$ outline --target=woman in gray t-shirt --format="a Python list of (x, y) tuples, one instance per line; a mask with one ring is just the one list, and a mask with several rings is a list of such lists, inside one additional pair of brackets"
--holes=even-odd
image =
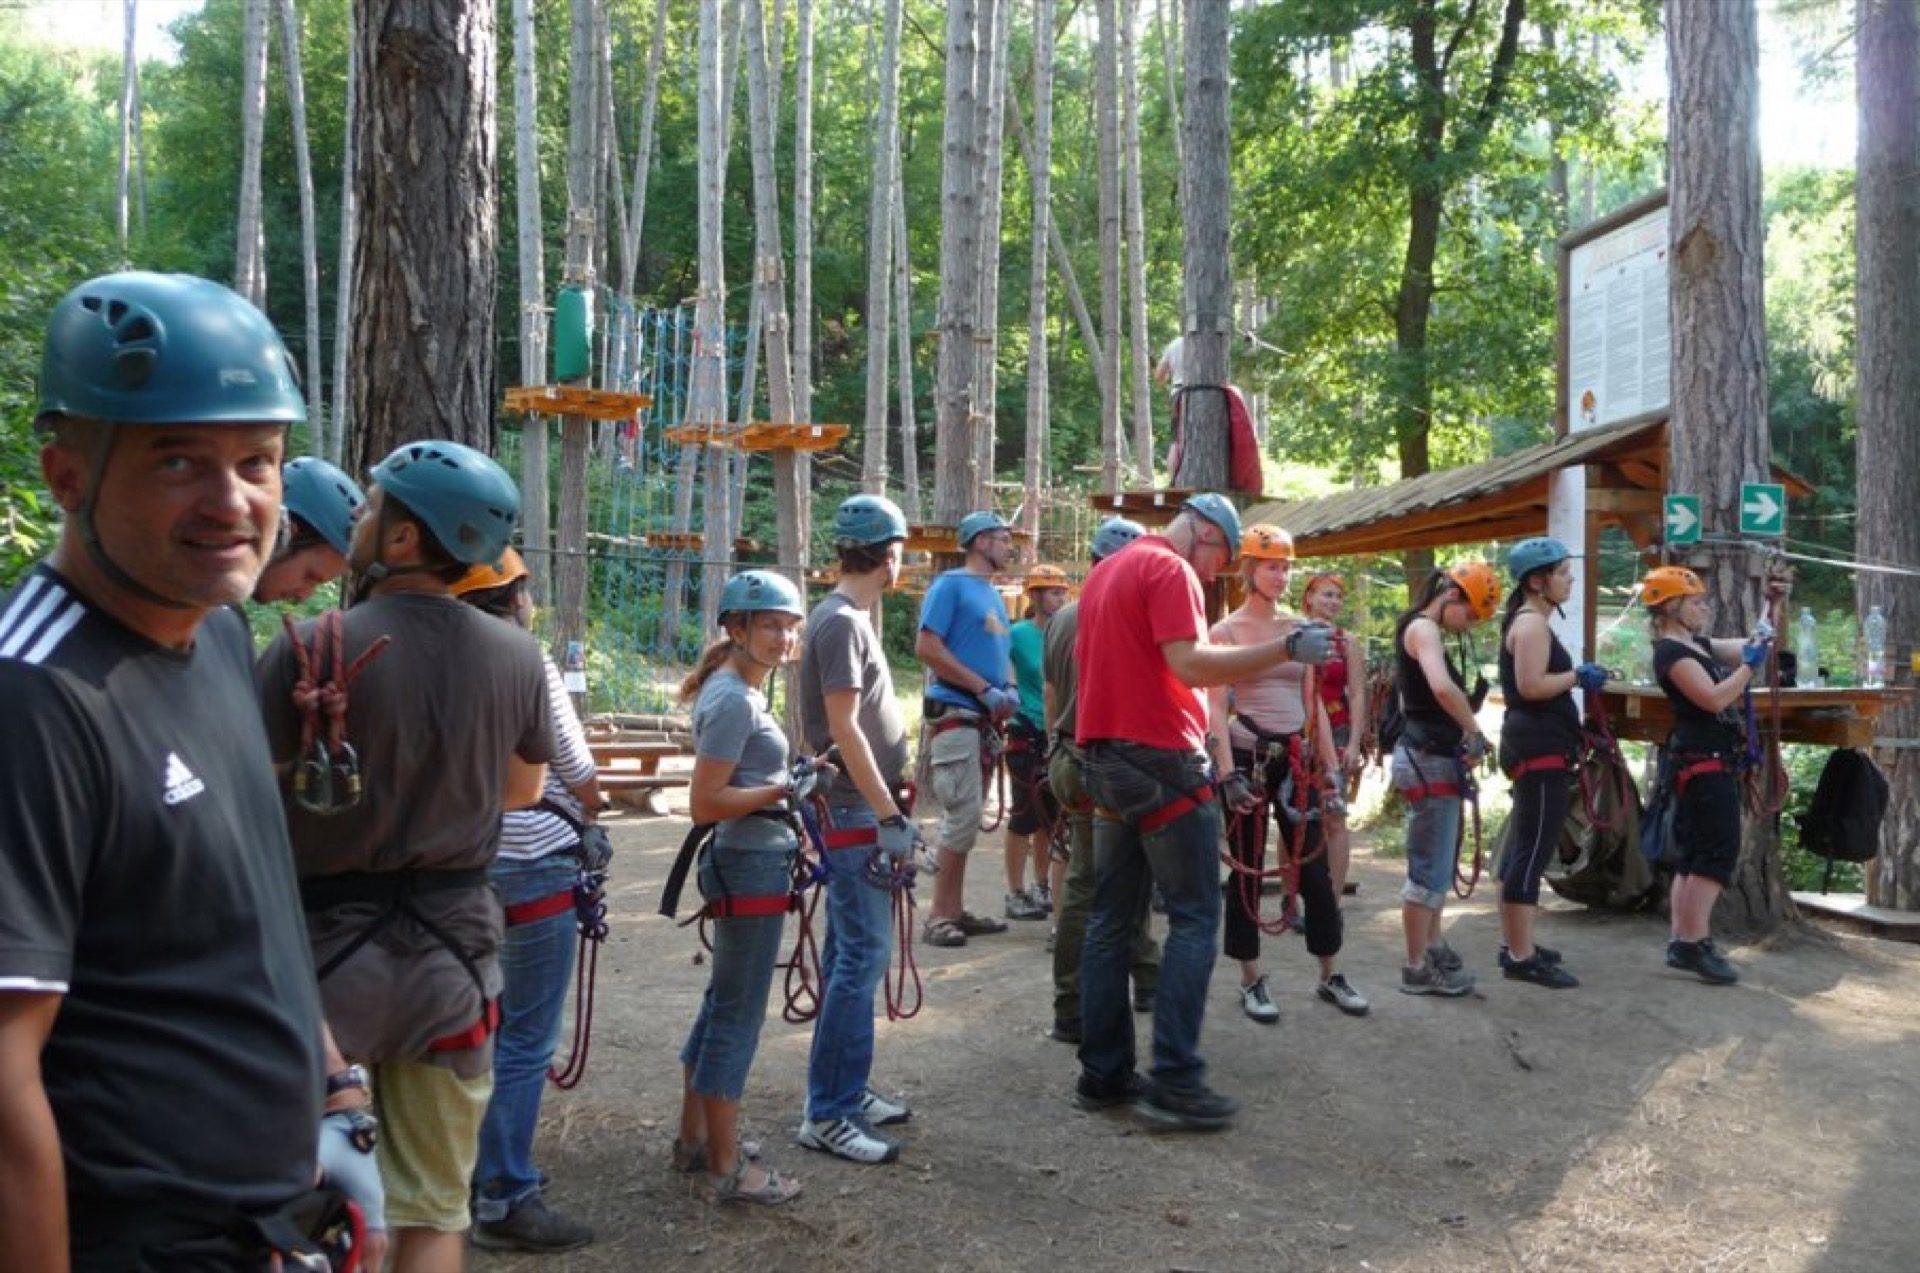
[(753, 1162), (738, 1140), (739, 1106), (765, 1014), (778, 956), (797, 837), (783, 814), (797, 793), (786, 738), (767, 710), (762, 688), (773, 670), (797, 657), (803, 607), (796, 587), (777, 573), (755, 570), (735, 576), (722, 593), (720, 620), (723, 632), (681, 687), (681, 699), (692, 702), (696, 760), (689, 793), (693, 821), (717, 824), (712, 844), (702, 859), (698, 880), (713, 919), (711, 979), (681, 1056), (686, 1079), (674, 1162), (686, 1171), (706, 1169), (714, 1201), (784, 1202), (800, 1193), (799, 1181)]

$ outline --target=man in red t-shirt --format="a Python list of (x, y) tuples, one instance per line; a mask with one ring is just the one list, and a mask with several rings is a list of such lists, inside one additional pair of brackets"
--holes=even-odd
[[(1319, 664), (1330, 654), (1330, 628), (1308, 623), (1271, 642), (1237, 647), (1208, 646), (1201, 586), (1231, 561), (1241, 535), (1238, 515), (1225, 496), (1206, 492), (1191, 498), (1164, 532), (1143, 537), (1098, 565), (1088, 578), (1079, 606), (1077, 740), (1084, 753), (1084, 776), (1094, 801), (1096, 890), (1081, 966), (1082, 1041), (1076, 1103), (1088, 1110), (1133, 1103), (1144, 1116), (1168, 1126), (1210, 1131), (1230, 1124), (1238, 1106), (1208, 1087), (1197, 1048), (1221, 915), (1218, 862), (1222, 823), (1208, 757), (1206, 687), (1250, 679), (1289, 659)], [(1135, 1048), (1127, 985), (1133, 931), (1156, 881), (1165, 897), (1169, 922), (1154, 1013), (1151, 1083), (1143, 1083), (1134, 1070)]]

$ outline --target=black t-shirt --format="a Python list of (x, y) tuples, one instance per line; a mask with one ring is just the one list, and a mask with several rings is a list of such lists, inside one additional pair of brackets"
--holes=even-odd
[(277, 1205), (312, 1186), (323, 1082), (318, 999), (283, 818), (251, 680), (246, 632), (229, 610), (209, 613), (188, 653), (156, 646), (84, 600), (58, 574), (43, 565), (0, 607), (0, 881), (0, 990), (54, 992), (63, 997), (41, 1064), (62, 1144), (75, 1233), (103, 1203)]
[(1723, 681), (1733, 671), (1713, 656), (1710, 645), (1705, 638), (1697, 638), (1693, 644), (1670, 638), (1656, 640), (1653, 651), (1653, 665), (1657, 682), (1673, 706), (1675, 723), (1667, 744), (1674, 750), (1695, 753), (1728, 754), (1742, 747), (1744, 724), (1738, 709), (1730, 706), (1717, 714), (1703, 710), (1686, 697), (1671, 678), (1671, 669), (1682, 660), (1692, 660), (1701, 664), (1714, 684)]
[[(1416, 612), (1402, 616), (1395, 628), (1395, 681), (1406, 726), (1406, 741), (1425, 751), (1446, 752), (1461, 746), (1465, 734), (1451, 715), (1441, 706), (1421, 664), (1406, 650), (1406, 633), (1412, 622), (1421, 616)], [(1467, 693), (1465, 679), (1449, 652), (1445, 657), (1448, 676), (1463, 694)]]
[[(1527, 699), (1520, 691), (1513, 655), (1503, 637), (1499, 657), (1499, 677), (1505, 704), (1501, 735), (1501, 750), (1518, 758), (1571, 754), (1578, 747), (1580, 720), (1571, 689), (1544, 700)], [(1574, 665), (1569, 653), (1549, 627), (1550, 650), (1546, 670), (1549, 674), (1570, 672)]]

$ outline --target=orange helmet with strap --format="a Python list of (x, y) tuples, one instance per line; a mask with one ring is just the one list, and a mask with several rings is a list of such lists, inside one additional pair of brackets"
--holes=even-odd
[(529, 576), (529, 571), (521, 555), (510, 546), (505, 549), (498, 566), (483, 562), (472, 565), (462, 577), (452, 585), (451, 592), (456, 596), (499, 588)]
[(1066, 589), (1070, 587), (1070, 581), (1064, 570), (1051, 564), (1037, 564), (1028, 571), (1023, 590), (1028, 593), (1050, 589)]
[(1279, 527), (1264, 523), (1257, 523), (1246, 528), (1242, 536), (1240, 552), (1243, 558), (1253, 560), (1275, 560), (1292, 562), (1295, 556), (1293, 539), (1289, 532)]
[(1683, 567), (1663, 566), (1651, 570), (1642, 581), (1641, 599), (1650, 609), (1677, 598), (1706, 594), (1707, 590), (1704, 583), (1694, 571)]
[(1469, 561), (1447, 568), (1446, 575), (1462, 592), (1476, 622), (1482, 622), (1493, 617), (1497, 610), (1502, 592), (1498, 576), (1492, 566), (1483, 561)]

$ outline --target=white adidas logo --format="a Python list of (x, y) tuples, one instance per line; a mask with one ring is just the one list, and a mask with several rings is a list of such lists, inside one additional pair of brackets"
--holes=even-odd
[(177, 805), (205, 791), (205, 783), (194, 775), (176, 753), (169, 752), (166, 763), (163, 801), (170, 806)]

